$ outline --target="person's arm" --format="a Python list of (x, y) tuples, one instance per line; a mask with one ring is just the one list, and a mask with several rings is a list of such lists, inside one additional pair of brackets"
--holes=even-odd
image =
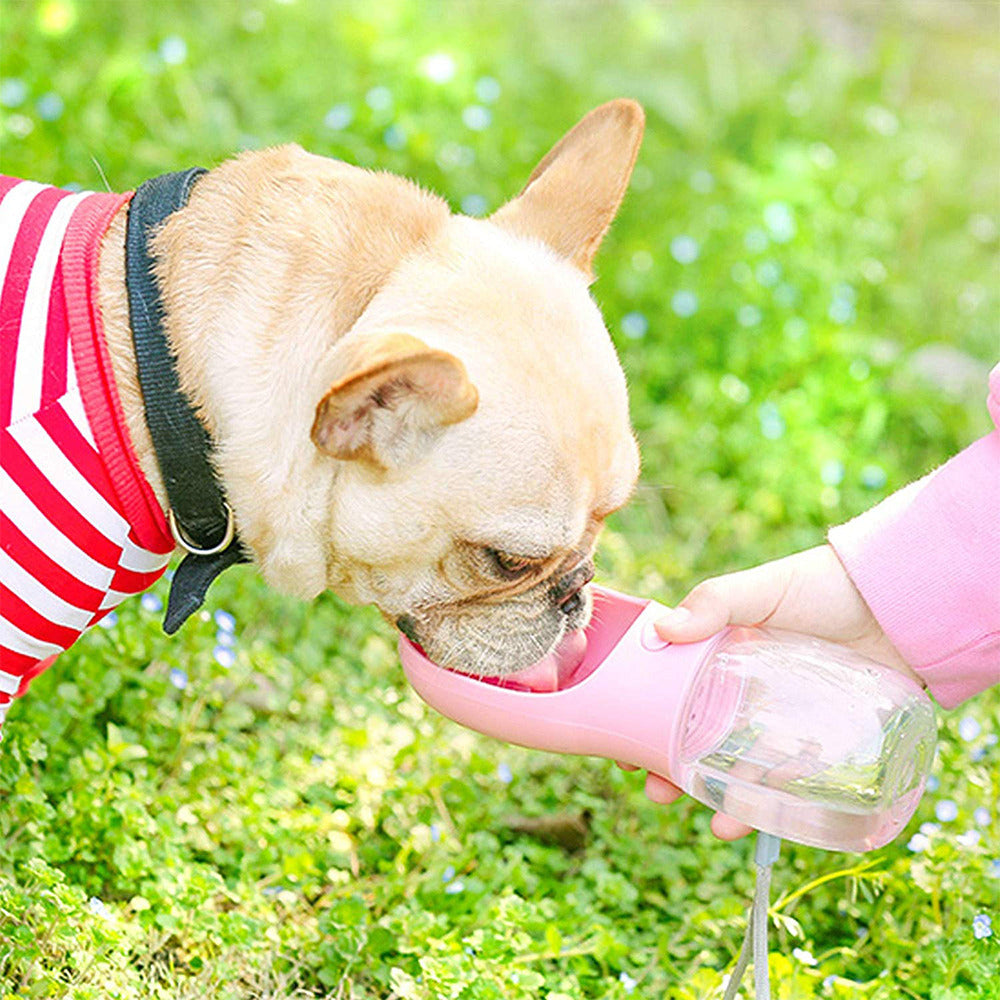
[[(728, 624), (764, 624), (837, 640), (924, 683), (940, 703), (948, 708), (1000, 681), (1000, 364), (991, 372), (988, 404), (996, 429), (927, 477), (894, 494), (868, 512), (830, 532), (830, 544), (702, 583), (656, 625), (660, 636), (674, 642), (698, 641)], [(682, 792), (660, 776), (649, 775), (646, 792), (653, 801), (670, 802)], [(719, 813), (712, 818), (712, 830), (725, 840), (744, 835), (749, 828)]]
[(887, 498), (879, 505), (829, 532), (829, 541), (883, 631), (907, 663), (917, 672), (941, 706), (950, 708), (1000, 681), (1000, 364), (991, 372), (989, 406), (996, 428), (934, 472)]

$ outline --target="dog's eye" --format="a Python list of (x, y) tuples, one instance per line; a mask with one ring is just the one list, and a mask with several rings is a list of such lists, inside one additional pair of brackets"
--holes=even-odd
[(515, 555), (491, 548), (486, 548), (487, 553), (495, 565), (506, 578), (514, 578), (522, 576), (535, 566), (539, 564), (541, 560)]

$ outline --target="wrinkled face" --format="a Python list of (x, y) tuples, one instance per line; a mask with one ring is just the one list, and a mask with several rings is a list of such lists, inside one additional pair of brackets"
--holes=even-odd
[(451, 215), (443, 201), (392, 175), (373, 173), (291, 147), (248, 153), (208, 173), (157, 238), (158, 264), (184, 387), (204, 413), (241, 536), (269, 584), (306, 599), (330, 588), (350, 602), (373, 603), (442, 665), (492, 676), (528, 666), (589, 618), (593, 550), (604, 517), (626, 501), (637, 477), (638, 457), (628, 418), (625, 381), (597, 307), (588, 293), (592, 259), (622, 200), (641, 139), (644, 118), (638, 104), (613, 100), (587, 115), (543, 158), (520, 194), (486, 220)]
[(334, 352), (329, 390), (317, 407), (311, 438), (319, 453), (336, 459), (325, 529), (326, 585), (349, 600), (373, 603), (436, 662), (480, 675), (502, 675), (533, 663), (589, 620), (593, 549), (604, 518), (628, 499), (638, 474), (638, 453), (628, 420), (625, 380), (598, 310), (588, 294), (591, 260), (622, 199), (641, 139), (643, 116), (635, 102), (615, 101), (588, 114), (539, 164), (521, 194), (486, 221), (451, 215), (396, 267)]
[[(361, 389), (367, 461), (346, 461), (335, 483), (330, 519), (331, 587), (350, 600), (374, 603), (437, 663), (464, 671), (493, 676), (524, 667), (546, 654), (567, 632), (585, 626), (591, 610), (586, 585), (593, 576), (592, 552), (604, 517), (627, 500), (638, 473), (638, 454), (628, 419), (625, 381), (600, 314), (588, 294), (585, 276), (547, 248), (506, 234), (491, 222), (459, 218), (451, 219), (431, 248), (403, 266), (373, 302), (351, 336), (366, 346), (381, 339), (378, 331), (402, 329), (420, 334), (420, 344), (456, 362), (445, 373), (407, 370)], [(440, 406), (475, 406), (470, 413), (443, 425), (418, 416), (433, 392)], [(361, 434), (351, 411), (338, 425), (341, 435)], [(412, 349), (408, 341), (382, 337), (388, 352)], [(382, 467), (370, 460), (372, 448), (392, 458)], [(400, 412), (408, 407), (415, 427), (400, 427)]]
[(171, 216), (156, 239), (157, 269), (182, 386), (203, 416), (243, 543), (271, 586), (307, 599), (329, 588), (349, 601), (375, 604), (442, 665), (493, 676), (528, 666), (589, 618), (593, 549), (604, 517), (627, 500), (636, 479), (639, 458), (628, 420), (625, 380), (598, 310), (588, 292), (592, 259), (622, 200), (641, 140), (644, 114), (635, 102), (619, 99), (590, 112), (539, 162), (522, 192), (486, 220), (452, 215), (444, 201), (391, 174), (375, 173), (289, 147), (244, 153), (199, 179), (187, 206)]

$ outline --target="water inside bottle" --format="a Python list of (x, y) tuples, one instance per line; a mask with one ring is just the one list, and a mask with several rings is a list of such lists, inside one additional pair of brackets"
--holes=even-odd
[(920, 798), (933, 757), (936, 735), (934, 711), (925, 693), (909, 678), (840, 646), (800, 635), (755, 629), (735, 629), (717, 646), (697, 677), (687, 700), (678, 753), (680, 785), (699, 801), (764, 831), (826, 849), (864, 851), (891, 841), (908, 821)]

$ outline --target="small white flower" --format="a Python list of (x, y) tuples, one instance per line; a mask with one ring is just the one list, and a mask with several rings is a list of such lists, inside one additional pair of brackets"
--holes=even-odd
[(13, 114), (6, 117), (6, 126), (9, 132), (17, 138), (25, 138), (34, 130), (34, 122), (28, 116), (21, 114)]
[(213, 656), (216, 662), (225, 669), (231, 668), (235, 662), (235, 654), (232, 648), (218, 644), (213, 651)]
[(820, 477), (822, 482), (829, 486), (838, 486), (843, 481), (845, 473), (845, 468), (842, 462), (838, 460), (832, 459), (824, 463), (820, 471)]
[(964, 741), (969, 742), (977, 738), (981, 731), (981, 726), (978, 720), (972, 716), (966, 715), (960, 721), (958, 727), (959, 735)]
[(448, 82), (454, 77), (457, 67), (455, 60), (451, 55), (445, 52), (437, 52), (425, 57), (420, 64), (420, 72), (428, 79), (437, 84), (443, 84)]
[(814, 966), (818, 963), (816, 959), (809, 950), (798, 948), (793, 948), (792, 953), (793, 957), (803, 964), (809, 966)]
[(911, 838), (907, 845), (909, 850), (919, 853), (925, 851), (930, 845), (930, 840), (924, 833), (916, 833)]
[(365, 100), (369, 107), (375, 111), (384, 111), (391, 107), (393, 100), (391, 92), (386, 86), (377, 86), (370, 89), (366, 94)]
[(57, 121), (61, 116), (64, 109), (64, 103), (62, 98), (57, 94), (52, 91), (41, 96), (36, 103), (36, 109), (39, 117), (44, 121)]
[(884, 469), (875, 463), (864, 467), (861, 471), (860, 477), (861, 483), (866, 489), (877, 490), (885, 486), (887, 479), (887, 475)]
[(958, 808), (955, 802), (949, 799), (944, 799), (938, 801), (935, 805), (935, 816), (941, 822), (951, 822), (958, 816)]
[(828, 315), (831, 320), (841, 325), (847, 324), (853, 321), (856, 317), (856, 311), (853, 302), (847, 300), (842, 298), (835, 298), (831, 303), (828, 310)]
[(797, 229), (792, 209), (784, 202), (777, 201), (769, 204), (765, 207), (763, 214), (764, 222), (770, 235), (776, 242), (783, 243), (787, 242), (795, 236)]
[(785, 422), (776, 405), (770, 402), (765, 402), (759, 407), (758, 416), (763, 436), (770, 440), (777, 440), (783, 436), (785, 429)]
[(749, 401), (751, 394), (749, 387), (741, 380), (730, 372), (720, 378), (719, 389), (723, 394), (738, 404), (744, 404)]
[(675, 293), (671, 300), (671, 308), (676, 315), (682, 318), (686, 318), (691, 316), (698, 310), (698, 299), (694, 292), (686, 290), (682, 290)]
[(881, 284), (886, 278), (888, 273), (884, 264), (876, 258), (865, 258), (861, 263), (861, 271), (862, 275), (869, 284)]
[(162, 609), (162, 601), (156, 594), (148, 592), (142, 595), (141, 600), (141, 606), (146, 611), (154, 614), (159, 613)]
[(480, 105), (471, 105), (463, 109), (462, 116), (463, 123), (470, 129), (474, 131), (482, 131), (488, 128), (492, 122), (492, 113), (486, 108)]
[(407, 142), (407, 136), (405, 130), (398, 123), (393, 123), (386, 128), (383, 134), (383, 141), (386, 146), (391, 149), (398, 150), (404, 148)]
[(692, 237), (685, 235), (676, 236), (671, 242), (670, 247), (670, 253), (678, 263), (687, 264), (694, 262), (698, 258), (699, 252), (699, 248), (698, 244)]
[(182, 37), (175, 35), (171, 35), (164, 39), (159, 48), (159, 55), (163, 62), (168, 65), (178, 65), (184, 62), (187, 56), (187, 45)]
[(974, 847), (979, 841), (981, 836), (978, 830), (970, 829), (961, 834), (957, 835), (955, 839), (957, 843), (964, 847)]
[(477, 80), (474, 87), (476, 96), (478, 100), (484, 103), (493, 103), (499, 99), (502, 91), (501, 84), (495, 78), (488, 76), (484, 76)]
[(648, 320), (642, 313), (634, 311), (628, 313), (622, 318), (621, 325), (621, 329), (623, 334), (631, 339), (640, 339), (645, 336), (648, 330)]
[(486, 199), (483, 195), (475, 193), (470, 193), (462, 198), (461, 203), (461, 210), (466, 215), (474, 217), (480, 217), (486, 214), (488, 207)]
[(756, 277), (759, 284), (766, 287), (774, 287), (781, 278), (782, 269), (779, 263), (773, 260), (766, 260), (759, 265), (756, 272)]
[(217, 609), (214, 614), (214, 620), (217, 628), (226, 632), (231, 633), (235, 633), (236, 622), (235, 617), (229, 612), (221, 609)]
[(342, 130), (350, 125), (354, 117), (353, 109), (347, 103), (339, 103), (330, 108), (324, 118), (324, 126), (332, 131)]
[(631, 977), (627, 972), (622, 971), (619, 976), (619, 982), (623, 985), (625, 992), (631, 994), (634, 990), (638, 982), (635, 978)]
[(27, 99), (29, 91), (27, 86), (20, 78), (8, 78), (0, 82), (0, 105), (9, 108), (19, 107)]

